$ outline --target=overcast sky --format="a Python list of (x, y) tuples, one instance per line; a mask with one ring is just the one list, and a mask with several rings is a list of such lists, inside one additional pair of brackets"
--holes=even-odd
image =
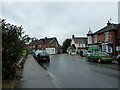
[(88, 34), (89, 26), (93, 32), (94, 32), (100, 29), (105, 26), (106, 26), (107, 21), (111, 18), (111, 22), (114, 23), (118, 23), (118, 3), (116, 2), (2, 2), (4, 3), (0, 3), (1, 6), (2, 4), (2, 9), (0, 9), (0, 16), (1, 18), (5, 18), (7, 22), (14, 24), (19, 26), (22, 25), (26, 34), (27, 34), (31, 37), (35, 37), (39, 39), (41, 38), (48, 37), (57, 37), (58, 40), (60, 44), (67, 38), (71, 38), (72, 34), (73, 35), (80, 37), (86, 37), (87, 32)]

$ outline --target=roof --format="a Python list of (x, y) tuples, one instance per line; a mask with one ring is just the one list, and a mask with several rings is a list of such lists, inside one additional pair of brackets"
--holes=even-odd
[(38, 40), (33, 41), (30, 43), (28, 44), (31, 45), (39, 45), (50, 44), (50, 43), (57, 38), (54, 37), (52, 38), (46, 38)]
[(101, 34), (101, 33), (110, 31), (115, 29), (119, 27), (120, 27), (120, 24), (110, 24), (105, 27), (101, 29), (94, 33), (95, 34)]
[(37, 45), (38, 41), (39, 40), (36, 40), (31, 42), (27, 45)]
[(50, 38), (42, 39), (39, 40), (38, 44), (50, 44), (53, 40), (57, 39), (55, 37), (54, 38)]
[(92, 32), (89, 28), (88, 34), (92, 34)]
[(83, 44), (87, 43), (87, 37), (74, 37), (73, 39), (76, 44), (81, 44), (82, 43)]
[(75, 49), (77, 48), (73, 45), (72, 45), (68, 47), (68, 51), (70, 49)]

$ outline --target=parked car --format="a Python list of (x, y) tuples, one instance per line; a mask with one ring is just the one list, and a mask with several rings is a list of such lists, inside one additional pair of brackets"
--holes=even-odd
[(37, 58), (38, 63), (39, 62), (44, 61), (50, 62), (50, 58), (49, 54), (45, 52), (40, 52), (42, 53), (38, 53)]
[(110, 55), (105, 52), (101, 52), (100, 51), (92, 53), (92, 55), (89, 55), (86, 57), (87, 61), (96, 61), (100, 63), (101, 62), (106, 62), (111, 63), (113, 59), (111, 55)]
[(120, 55), (118, 55), (116, 59), (120, 65)]
[(43, 52), (42, 50), (37, 50), (32, 52), (34, 58), (37, 60), (37, 55)]
[(83, 51), (83, 56), (86, 57), (88, 55), (92, 55), (92, 52), (88, 51)]

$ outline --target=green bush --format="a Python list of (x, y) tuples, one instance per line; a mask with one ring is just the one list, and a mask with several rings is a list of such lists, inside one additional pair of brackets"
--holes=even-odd
[(22, 36), (23, 34), (23, 30), (22, 26), (18, 27), (14, 25), (12, 25), (8, 23), (6, 24), (5, 20), (1, 20), (0, 24), (1, 23), (0, 29), (1, 27), (0, 31), (2, 32), (2, 75), (3, 79), (10, 79), (14, 78), (15, 74), (15, 67), (16, 67), (15, 65), (20, 59), (23, 53), (20, 51), (23, 50), (24, 47), (25, 49), (26, 42), (30, 40), (29, 39), (28, 35)]

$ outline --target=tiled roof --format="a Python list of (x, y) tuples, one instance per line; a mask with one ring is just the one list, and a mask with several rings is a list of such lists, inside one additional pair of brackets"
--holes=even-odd
[(120, 28), (120, 23), (119, 23), (116, 28)]
[(87, 43), (87, 37), (74, 37), (73, 40), (74, 40), (76, 44), (83, 44)]
[(39, 40), (36, 40), (31, 42), (27, 45), (37, 45), (38, 41)]
[(94, 33), (95, 34), (101, 34), (101, 33), (109, 31), (114, 29), (120, 27), (120, 24), (111, 24), (109, 25), (108, 25), (105, 27)]
[(76, 49), (76, 47), (72, 45), (67, 48), (69, 49)]
[(43, 39), (33, 41), (28, 45), (40, 45), (49, 44), (55, 39), (56, 39), (54, 36), (53, 38), (49, 38)]

